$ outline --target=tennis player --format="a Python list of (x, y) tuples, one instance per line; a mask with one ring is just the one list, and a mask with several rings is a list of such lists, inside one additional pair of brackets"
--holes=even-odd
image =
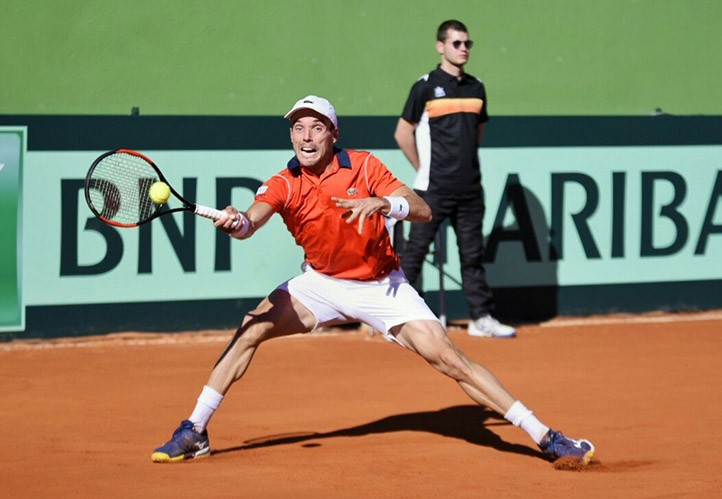
[(305, 252), (303, 272), (280, 285), (252, 311), (248, 313), (216, 363), (191, 415), (181, 423), (168, 442), (155, 450), (151, 457), (154, 462), (172, 462), (209, 456), (210, 448), (207, 426), (231, 385), (243, 376), (259, 346), (268, 339), (311, 331), (317, 328), (347, 322), (363, 322), (385, 335), (392, 341), (420, 355), (435, 369), (456, 381), (475, 402), (492, 409), (526, 431), (543, 452), (553, 459), (568, 456), (587, 464), (596, 450), (589, 440), (571, 439), (545, 425), (504, 387), (490, 371), (467, 357), (453, 344), (439, 320), (405, 278), (385, 225), (385, 217), (414, 222), (431, 221), (430, 208), (414, 191), (395, 178), (381, 161), (366, 151), (335, 148), (340, 133), (337, 116), (331, 102), (311, 94), (299, 100), (285, 116), (290, 121), (290, 137), (295, 154), (285, 169), (272, 177), (258, 189), (254, 201), (245, 213), (227, 206), (228, 219), (215, 222), (216, 227), (237, 239), (248, 239), (276, 213), (280, 215), (296, 242)]

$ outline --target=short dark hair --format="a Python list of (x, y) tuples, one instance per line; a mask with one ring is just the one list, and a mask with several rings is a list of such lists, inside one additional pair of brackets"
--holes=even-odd
[(454, 30), (469, 34), (465, 25), (461, 22), (457, 20), (447, 20), (442, 23), (439, 27), (437, 33), (437, 41), (445, 42), (448, 34), (448, 30)]

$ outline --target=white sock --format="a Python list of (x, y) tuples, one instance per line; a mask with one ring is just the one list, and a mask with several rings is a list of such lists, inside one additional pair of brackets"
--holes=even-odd
[(199, 432), (203, 432), (212, 416), (218, 408), (224, 397), (224, 396), (209, 386), (205, 386), (197, 400), (197, 403), (193, 412), (189, 418), (190, 421), (194, 423), (194, 428)]
[(550, 429), (544, 425), (534, 416), (532, 411), (526, 408), (521, 402), (516, 400), (504, 417), (515, 426), (520, 427), (529, 434), (534, 441), (538, 444)]

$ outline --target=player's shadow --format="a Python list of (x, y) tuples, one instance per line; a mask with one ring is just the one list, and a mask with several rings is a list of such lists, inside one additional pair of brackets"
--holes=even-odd
[(508, 424), (505, 420), (493, 412), (476, 405), (463, 405), (450, 407), (434, 411), (418, 412), (394, 415), (360, 425), (327, 432), (298, 432), (267, 436), (249, 440), (238, 446), (215, 450), (213, 454), (218, 454), (250, 450), (258, 448), (306, 443), (307, 447), (318, 446), (318, 440), (342, 437), (359, 437), (367, 435), (406, 431), (415, 431), (431, 433), (446, 437), (459, 439), (475, 445), (490, 447), (500, 451), (536, 457), (544, 457), (543, 453), (529, 446), (505, 442), (486, 427), (494, 425)]

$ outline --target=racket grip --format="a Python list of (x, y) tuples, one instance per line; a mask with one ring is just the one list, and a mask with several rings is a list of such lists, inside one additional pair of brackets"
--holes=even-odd
[[(195, 206), (194, 213), (200, 216), (214, 220), (222, 220), (228, 218), (228, 213), (226, 212), (202, 205), (196, 204)], [(232, 227), (237, 227), (240, 220), (234, 220)]]
[(213, 208), (198, 204), (195, 205), (194, 213), (200, 216), (214, 220), (221, 220), (227, 218), (228, 214), (224, 211), (218, 210)]

